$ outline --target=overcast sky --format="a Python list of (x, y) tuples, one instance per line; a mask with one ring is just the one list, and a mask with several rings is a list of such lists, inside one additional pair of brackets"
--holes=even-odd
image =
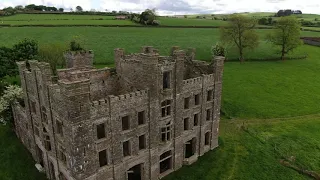
[(82, 6), (84, 10), (96, 9), (97, 10), (103, 10), (107, 9), (110, 11), (114, 10), (119, 11), (119, 10), (136, 12), (140, 12), (147, 8), (156, 8), (158, 13), (162, 15), (185, 14), (220, 13), (249, 12), (275, 12), (281, 9), (285, 9), (302, 10), (303, 13), (307, 13), (320, 14), (320, 0), (245, 0), (0, 0), (0, 9), (9, 6), (32, 4), (41, 5), (39, 4), (48, 5), (52, 5), (58, 7), (62, 7), (66, 9), (74, 8), (78, 5)]

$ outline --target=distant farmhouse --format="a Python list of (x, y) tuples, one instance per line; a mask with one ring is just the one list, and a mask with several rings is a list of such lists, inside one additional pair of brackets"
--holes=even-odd
[(186, 52), (173, 46), (171, 56), (160, 56), (157, 50), (150, 46), (142, 48), (141, 53), (126, 55), (123, 49), (115, 49), (115, 68), (96, 69), (92, 67), (93, 61), (93, 52), (70, 52), (65, 54), (67, 69), (59, 69), (56, 77), (51, 73), (51, 69), (48, 63), (33, 61), (18, 63), (22, 86), (25, 96), (25, 108), (18, 104), (13, 107), (16, 133), (38, 164), (38, 168), (43, 170), (50, 180), (154, 180), (159, 179), (182, 167), (196, 162), (200, 156), (218, 147), (218, 142), (224, 57), (214, 57), (211, 63), (195, 60), (195, 49), (190, 49)]
[(298, 10), (292, 10), (289, 9), (285, 10), (280, 10), (274, 15), (277, 17), (288, 16), (294, 14), (302, 14), (302, 11)]
[(118, 20), (126, 20), (127, 18), (127, 16), (121, 15), (120, 16), (116, 16), (115, 19)]

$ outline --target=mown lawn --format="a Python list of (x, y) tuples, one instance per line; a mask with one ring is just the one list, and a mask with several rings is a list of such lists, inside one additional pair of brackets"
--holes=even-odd
[(3, 180), (45, 180), (45, 175), (39, 173), (35, 167), (35, 163), (31, 156), (31, 155), (18, 139), (8, 126), (4, 126), (0, 124), (0, 179)]
[(320, 156), (320, 116), (311, 116), (309, 117), (283, 119), (278, 119), (260, 120), (256, 119), (251, 121), (236, 120), (222, 120), (220, 124), (220, 147), (206, 154), (202, 157), (194, 164), (190, 166), (186, 166), (163, 179), (166, 180), (194, 180), (231, 179), (246, 180), (250, 179), (269, 180), (275, 180), (312, 179), (280, 164), (280, 159), (296, 159), (290, 163), (302, 169), (313, 171), (319, 173), (320, 171), (320, 164), (319, 160)]

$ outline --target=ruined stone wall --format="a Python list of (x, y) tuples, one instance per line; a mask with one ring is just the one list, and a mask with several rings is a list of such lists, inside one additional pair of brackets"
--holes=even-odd
[[(115, 49), (116, 70), (107, 68), (101, 69), (94, 69), (87, 63), (92, 54), (83, 54), (88, 58), (78, 57), (83, 60), (68, 58), (72, 61), (71, 68), (63, 70), (58, 70), (58, 82), (54, 83), (51, 79), (51, 75), (49, 64), (30, 61), (30, 68), (24, 63), (18, 63), (23, 89), (26, 94), (25, 101), (26, 107), (14, 106), (14, 114), (17, 134), (38, 162), (42, 160), (48, 179), (58, 179), (64, 177), (68, 179), (103, 180), (107, 179), (122, 180), (127, 178), (127, 171), (137, 165), (141, 165), (142, 169), (143, 180), (161, 178), (187, 164), (191, 164), (206, 152), (218, 146), (218, 138), (222, 87), (223, 57), (214, 57), (212, 65), (194, 60), (194, 50), (187, 53), (174, 46), (169, 57), (159, 56), (158, 51), (150, 47), (143, 47), (140, 54), (125, 55), (123, 49)], [(160, 174), (160, 156), (170, 150), (172, 157), (170, 170)], [(185, 159), (186, 145), (189, 141), (196, 144), (193, 148), (195, 155)], [(101, 151), (106, 152), (107, 163), (100, 168), (99, 155)], [(164, 141), (162, 135), (162, 128), (169, 128), (171, 132), (170, 137)], [(139, 139), (140, 135), (145, 135), (145, 148), (139, 149)], [(103, 124), (105, 136), (99, 139), (97, 127)], [(123, 150), (123, 145), (125, 141), (129, 142), (129, 155), (125, 156)], [(51, 150), (47, 149), (46, 137), (50, 138)], [(123, 129), (123, 120), (128, 121), (128, 129)], [(144, 116), (144, 122), (139, 124), (139, 114)], [(184, 106), (188, 98), (188, 108)], [(195, 115), (197, 115), (197, 123), (194, 122)], [(192, 64), (187, 62), (192, 60)]]
[(118, 76), (114, 73), (115, 69), (108, 68), (104, 68), (102, 69), (68, 69), (58, 70), (58, 75), (59, 79), (68, 81), (72, 82), (73, 81), (88, 79), (90, 80), (90, 99), (93, 101), (106, 97), (109, 95), (113, 94), (117, 94), (120, 89), (119, 86), (119, 80)]
[(15, 121), (15, 131), (18, 137), (25, 146), (30, 152), (33, 150), (31, 145), (32, 140), (34, 139), (33, 134), (31, 123), (30, 123), (28, 118), (27, 117), (26, 111), (24, 107), (21, 107), (18, 103), (13, 106), (13, 114)]
[[(121, 180), (126, 178), (126, 171), (130, 168), (134, 166), (139, 164), (143, 164), (144, 168), (144, 172), (146, 179), (149, 179), (149, 171), (150, 165), (148, 160), (149, 158), (149, 140), (149, 129), (151, 125), (149, 116), (149, 96), (148, 91), (144, 90), (128, 94), (116, 96), (110, 96), (110, 110), (112, 141), (112, 158), (114, 166), (114, 176), (115, 180)], [(123, 152), (122, 143), (129, 140), (130, 148), (130, 155), (124, 158)], [(145, 135), (146, 139), (146, 148), (142, 150), (139, 150), (139, 136)], [(122, 117), (129, 117), (129, 130), (122, 130)], [(138, 121), (138, 112), (144, 112), (145, 116), (145, 122), (139, 126)]]
[(93, 63), (93, 61), (94, 55), (92, 51), (78, 51), (72, 52), (74, 51), (70, 51), (66, 53), (65, 52), (64, 56), (66, 60), (66, 67), (69, 68), (79, 68), (92, 67)]
[[(29, 65), (24, 62), (19, 62), (18, 64), (20, 75), (22, 82), (22, 87), (26, 95), (25, 100), (26, 108), (19, 111), (25, 111), (26, 113), (27, 120), (30, 124), (30, 128), (32, 136), (30, 150), (33, 155), (34, 159), (39, 163), (43, 165), (46, 170), (47, 177), (58, 177), (57, 165), (56, 156), (56, 148), (54, 138), (54, 134), (50, 108), (48, 96), (48, 92), (47, 85), (51, 84), (51, 69), (48, 63), (39, 63), (36, 61), (29, 61)], [(20, 109), (15, 109), (18, 111)]]

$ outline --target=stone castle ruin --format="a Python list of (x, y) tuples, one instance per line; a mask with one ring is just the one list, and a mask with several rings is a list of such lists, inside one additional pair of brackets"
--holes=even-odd
[(165, 57), (159, 55), (157, 50), (152, 47), (143, 47), (141, 53), (126, 55), (123, 49), (115, 49), (115, 68), (96, 69), (92, 67), (93, 57), (93, 52), (72, 52), (65, 54), (67, 69), (58, 70), (56, 78), (52, 73), (49, 63), (33, 61), (18, 63), (22, 87), (25, 94), (25, 108), (18, 104), (13, 107), (15, 122), (16, 134), (31, 153), (33, 157), (50, 180), (154, 180), (159, 179), (180, 168), (184, 165), (188, 165), (197, 161), (198, 157), (218, 146), (218, 141), (223, 67), (224, 57), (214, 57), (212, 63), (194, 60), (195, 51), (191, 48), (186, 52), (173, 46), (170, 56)]

